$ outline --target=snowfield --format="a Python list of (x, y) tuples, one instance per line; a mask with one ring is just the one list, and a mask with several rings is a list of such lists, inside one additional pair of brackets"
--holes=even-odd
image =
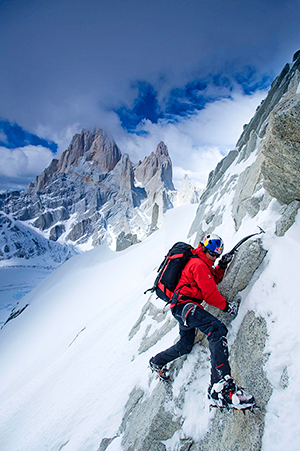
[[(193, 244), (193, 238), (186, 239), (198, 205), (188, 205), (168, 211), (164, 226), (141, 243), (116, 254), (104, 245), (73, 257), (56, 270), (20, 301), (20, 308), (29, 304), (22, 314), (8, 323), (0, 332), (0, 423), (1, 451), (42, 451), (46, 450), (81, 451), (97, 451), (103, 437), (114, 437), (118, 432), (128, 397), (134, 386), (140, 386), (148, 397), (159, 381), (152, 377), (148, 365), (150, 357), (173, 343), (179, 333), (175, 326), (161, 341), (144, 353), (138, 353), (146, 328), (155, 326), (150, 317), (145, 319), (136, 334), (129, 341), (129, 334), (149, 296), (142, 293), (154, 283), (157, 268), (168, 249), (177, 241), (188, 241)], [(265, 352), (271, 354), (264, 369), (273, 388), (273, 393), (267, 408), (266, 423), (262, 447), (264, 451), (299, 450), (300, 436), (299, 418), (300, 354), (299, 322), (298, 265), (293, 263), (299, 254), (300, 219), (298, 214), (295, 223), (281, 239), (274, 235), (274, 223), (279, 216), (279, 204), (274, 200), (267, 210), (258, 214), (255, 219), (245, 218), (239, 232), (235, 233), (231, 217), (215, 231), (225, 239), (225, 253), (243, 236), (256, 232), (258, 224), (266, 231), (263, 242), (268, 254), (248, 287), (242, 293), (242, 302), (239, 314), (229, 329), (228, 341), (231, 346), (246, 312), (251, 309), (267, 321), (268, 337)], [(209, 353), (195, 345), (174, 382), (173, 389), (174, 396), (190, 377), (195, 360), (199, 361), (196, 378), (188, 387), (183, 407), (169, 406), (175, 414), (185, 418), (181, 431), (165, 443), (168, 450), (175, 450), (179, 434), (199, 440), (208, 430), (214, 412), (209, 412), (206, 394), (209, 377)], [(107, 451), (122, 451), (120, 436), (108, 446)], [(152, 295), (151, 301), (162, 308), (164, 303)], [(286, 376), (286, 382), (281, 381), (283, 372)]]

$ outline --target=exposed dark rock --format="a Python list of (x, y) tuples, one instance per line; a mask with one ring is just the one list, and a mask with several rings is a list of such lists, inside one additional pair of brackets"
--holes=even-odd
[(300, 50), (298, 50), (293, 56), (293, 60), (291, 61), (295, 62), (298, 58), (300, 55)]
[(172, 436), (182, 425), (173, 418), (172, 414), (165, 409), (165, 403), (166, 397), (171, 396), (171, 391), (166, 384), (159, 384), (151, 397), (143, 401), (143, 392), (139, 389), (134, 389), (125, 408), (125, 412), (120, 429), (120, 434), (122, 434), (122, 447), (128, 451), (146, 450), (149, 451), (165, 451), (166, 447), (162, 442)]
[(89, 231), (91, 222), (89, 218), (87, 219), (85, 219), (75, 224), (72, 228), (69, 234), (68, 233), (68, 238), (72, 241), (76, 241), (80, 239), (82, 237), (86, 235)]
[(49, 239), (53, 241), (57, 241), (60, 236), (65, 232), (65, 227), (62, 223), (61, 225), (55, 225), (50, 231)]
[(224, 451), (260, 451), (262, 446), (262, 438), (264, 430), (264, 425), (265, 407), (272, 393), (271, 387), (263, 370), (264, 365), (268, 359), (268, 355), (264, 354), (265, 343), (267, 336), (267, 330), (265, 321), (261, 318), (256, 318), (253, 312), (249, 312), (245, 317), (231, 351), (231, 363), (233, 375), (241, 386), (247, 387), (250, 392), (254, 394), (257, 403), (262, 411), (254, 413), (247, 412), (245, 415), (241, 412), (223, 412), (217, 411), (212, 421), (211, 427), (203, 439), (199, 442), (191, 444), (190, 451), (209, 451), (213, 450)]
[(121, 232), (117, 238), (116, 249), (116, 251), (120, 251), (124, 250), (130, 246), (134, 244), (138, 243), (137, 235), (135, 233), (134, 235), (130, 233), (129, 234), (125, 234), (125, 232)]
[(16, 318), (30, 305), (28, 304), (26, 304), (26, 305), (19, 309), (17, 307), (13, 309), (10, 315), (1, 328), (3, 328), (7, 323)]
[(284, 95), (288, 91), (290, 82), (295, 75), (297, 71), (300, 67), (300, 58), (297, 58), (291, 69), (289, 64), (286, 64), (279, 76), (275, 79), (271, 85), (271, 88), (265, 100), (261, 104), (257, 110), (255, 114), (249, 123), (245, 128), (242, 134), (237, 143), (237, 147), (240, 152), (241, 148), (248, 143), (250, 136), (253, 131), (257, 133), (258, 131), (260, 132), (258, 135), (261, 139), (264, 135), (265, 131), (263, 124), (267, 119), (269, 115), (272, 110), (279, 102)]
[(48, 211), (41, 215), (39, 217), (34, 223), (34, 226), (40, 229), (40, 230), (44, 230), (50, 228), (53, 224), (53, 217), (51, 213), (51, 212)]
[(150, 228), (150, 233), (155, 232), (153, 231), (157, 230), (157, 225), (159, 214), (159, 207), (157, 203), (154, 203), (152, 211), (152, 216)]

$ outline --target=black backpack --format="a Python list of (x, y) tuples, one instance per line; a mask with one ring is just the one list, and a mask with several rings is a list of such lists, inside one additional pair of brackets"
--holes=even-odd
[[(144, 295), (149, 291), (157, 293), (155, 294), (167, 303), (170, 303), (174, 295), (174, 292), (180, 278), (183, 269), (190, 258), (195, 257), (192, 252), (192, 246), (183, 242), (176, 242), (168, 252), (163, 261), (157, 270), (158, 274), (154, 283), (153, 287), (145, 291)], [(177, 292), (181, 287), (176, 290)]]

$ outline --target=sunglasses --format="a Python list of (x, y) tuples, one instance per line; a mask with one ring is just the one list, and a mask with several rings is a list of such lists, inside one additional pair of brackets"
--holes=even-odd
[(221, 255), (217, 253), (209, 250), (207, 249), (206, 249), (210, 256), (211, 255), (213, 257), (218, 257)]

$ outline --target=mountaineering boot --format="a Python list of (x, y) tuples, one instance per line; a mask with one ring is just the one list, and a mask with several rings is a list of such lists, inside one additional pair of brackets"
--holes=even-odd
[(254, 397), (241, 387), (238, 386), (231, 376), (227, 375), (226, 376), (209, 388), (208, 396), (210, 400), (210, 407), (215, 407), (220, 409), (227, 408), (227, 409), (242, 410), (252, 409), (256, 406)]
[(167, 369), (158, 365), (153, 362), (153, 358), (151, 358), (149, 362), (150, 369), (157, 374), (157, 377), (164, 381), (168, 381), (170, 380), (170, 376), (167, 373)]

